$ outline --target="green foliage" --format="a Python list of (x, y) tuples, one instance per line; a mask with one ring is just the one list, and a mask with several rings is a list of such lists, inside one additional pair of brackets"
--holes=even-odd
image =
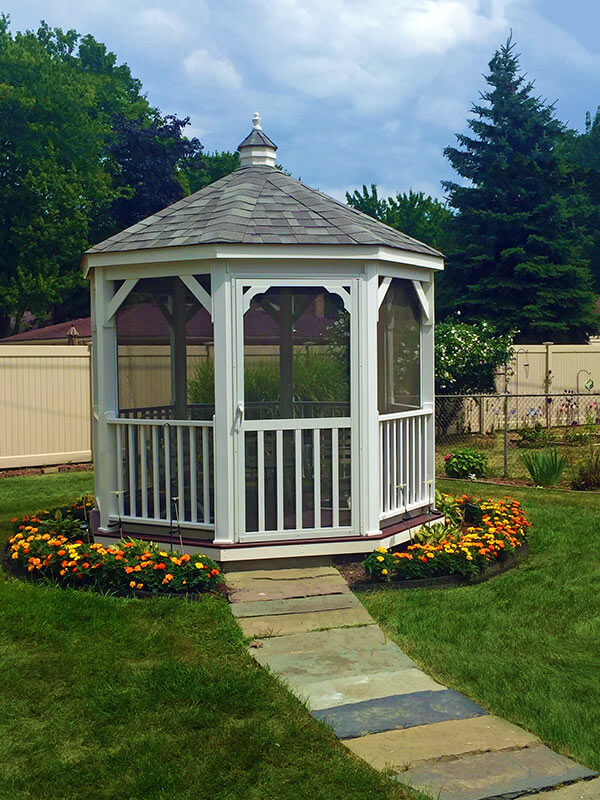
[(571, 481), (571, 488), (575, 490), (584, 491), (595, 491), (600, 490), (600, 451), (597, 449), (590, 449), (586, 456), (578, 465)]
[(495, 391), (496, 373), (505, 360), (510, 360), (512, 353), (512, 331), (500, 334), (494, 325), (486, 321), (477, 321), (470, 324), (449, 320), (436, 324), (435, 351), (435, 370), (436, 394), (457, 394)]
[(567, 465), (567, 459), (565, 455), (559, 453), (557, 449), (551, 449), (529, 454), (524, 454), (522, 457), (523, 462), (536, 486), (541, 486), (546, 487), (555, 485), (562, 475)]
[[(316, 352), (307, 349), (294, 354), (294, 397), (296, 401), (333, 402), (346, 402), (349, 397), (349, 388), (347, 370), (343, 361), (328, 353)], [(274, 359), (247, 360), (244, 373), (246, 402), (268, 402), (280, 400), (280, 385), (279, 362)], [(188, 381), (188, 396), (191, 403), (214, 403), (214, 363), (207, 360), (198, 364)]]
[(188, 192), (194, 193), (236, 170), (240, 167), (239, 152), (216, 151), (212, 153), (201, 153), (192, 158), (188, 159), (182, 169), (182, 174), (187, 184)]
[(588, 247), (587, 221), (591, 211), (584, 186), (575, 169), (563, 157), (559, 146), (565, 136), (564, 128), (554, 116), (554, 109), (533, 94), (533, 86), (520, 72), (514, 45), (510, 40), (492, 58), (486, 78), (489, 87), (482, 95), (482, 102), (474, 105), (468, 125), (473, 135), (457, 134), (458, 147), (446, 147), (445, 154), (462, 179), (460, 183), (444, 180), (450, 206), (456, 211), (454, 226), (458, 247), (449, 263), (443, 288), (439, 291), (440, 309), (446, 313), (459, 310), (466, 320), (487, 318), (493, 320), (502, 331), (518, 329), (521, 340), (529, 342), (554, 341), (582, 341), (598, 328), (587, 253)]
[(59, 505), (52, 508), (39, 510), (33, 514), (27, 514), (21, 517), (13, 517), (11, 521), (13, 534), (24, 533), (33, 528), (43, 534), (52, 531), (65, 537), (70, 541), (80, 539), (86, 542), (93, 541), (88, 522), (90, 510), (94, 507), (95, 501), (92, 495), (85, 494), (68, 503)]
[(423, 193), (411, 190), (407, 193), (398, 193), (395, 197), (379, 198), (376, 184), (371, 184), (370, 188), (363, 184), (362, 191), (356, 190), (352, 193), (346, 193), (346, 201), (350, 206), (447, 254), (454, 249), (452, 225), (453, 213), (445, 203)]
[(521, 438), (519, 443), (519, 447), (535, 449), (546, 447), (556, 441), (554, 434), (546, 428), (545, 429), (539, 421), (532, 426), (525, 427), (518, 430), (518, 433)]
[(582, 430), (578, 428), (566, 430), (564, 437), (566, 443), (570, 445), (588, 444), (594, 435), (593, 431), (587, 430)]
[(460, 447), (445, 456), (444, 467), (446, 475), (453, 478), (484, 477), (487, 472), (487, 457), (485, 453), (470, 447)]

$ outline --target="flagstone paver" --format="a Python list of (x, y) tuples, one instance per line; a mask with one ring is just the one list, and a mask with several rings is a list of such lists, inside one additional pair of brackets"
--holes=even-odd
[(346, 739), (394, 729), (428, 725), (446, 720), (466, 719), (487, 714), (484, 709), (460, 693), (450, 689), (439, 691), (423, 691), (391, 696), (338, 706), (323, 710), (313, 711), (313, 716), (331, 725), (338, 738)]
[(512, 800), (527, 793), (531, 794), (558, 785), (591, 777), (595, 774), (586, 768), (540, 744), (535, 746), (514, 750), (502, 750), (473, 755), (468, 755), (449, 761), (420, 762), (417, 766), (399, 774), (397, 779), (401, 782), (424, 791), (435, 791), (435, 796), (441, 800)]
[[(233, 612), (247, 636), (258, 637), (249, 648), (255, 659), (281, 677), (296, 694), (305, 699), (314, 716), (330, 723), (349, 749), (378, 768), (391, 767), (397, 772), (397, 781), (427, 791), (439, 800), (510, 800), (532, 794), (540, 800), (600, 800), (600, 780), (587, 768), (545, 747), (533, 734), (491, 715), (466, 697), (433, 681), (394, 643), (387, 639), (333, 567), (321, 565), (303, 568), (245, 570), (227, 575)], [(349, 620), (360, 620), (359, 627), (343, 627), (354, 624)]]
[(392, 690), (395, 694), (425, 691), (438, 691), (447, 688), (434, 681), (419, 669), (415, 668), (409, 668), (404, 670), (352, 675), (309, 683), (303, 683), (302, 693), (312, 711), (388, 696)]
[(539, 743), (539, 739), (534, 735), (512, 724), (492, 715), (486, 715), (467, 719), (453, 720), (397, 730), (392, 730), (345, 741), (344, 744), (357, 755), (378, 769), (390, 767), (396, 770), (401, 770), (419, 761), (493, 750), (525, 747)]
[(274, 615), (281, 615), (353, 608), (364, 608), (354, 594), (349, 592), (344, 594), (318, 595), (305, 597), (276, 600), (266, 600), (250, 602), (236, 602), (230, 607), (235, 617), (256, 617)]
[(374, 625), (375, 623), (364, 607), (358, 608), (341, 609), (321, 612), (309, 612), (303, 613), (239, 618), (238, 621), (245, 635), (255, 637), (260, 636), (269, 637), (346, 626), (355, 626)]

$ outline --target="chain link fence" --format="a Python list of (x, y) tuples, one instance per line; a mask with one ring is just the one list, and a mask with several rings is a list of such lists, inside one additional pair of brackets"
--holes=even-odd
[(436, 472), (439, 477), (444, 475), (445, 455), (460, 447), (471, 447), (486, 454), (488, 476), (518, 479), (530, 479), (522, 457), (526, 451), (556, 448), (566, 456), (570, 465), (575, 466), (586, 456), (591, 447), (600, 446), (600, 394), (566, 392), (562, 394), (498, 394), (476, 395), (441, 395), (436, 398)]

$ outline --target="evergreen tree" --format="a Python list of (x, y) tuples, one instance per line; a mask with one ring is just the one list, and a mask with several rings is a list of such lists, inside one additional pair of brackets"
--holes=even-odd
[(445, 312), (460, 312), (464, 320), (491, 319), (503, 330), (518, 328), (520, 341), (582, 341), (597, 328), (589, 263), (585, 256), (588, 248), (587, 222), (591, 209), (578, 174), (563, 157), (560, 145), (566, 134), (552, 107), (533, 94), (533, 86), (519, 70), (519, 59), (511, 39), (493, 55), (486, 80), (489, 87), (481, 96), (481, 102), (473, 106), (468, 126), (473, 135), (457, 134), (459, 147), (446, 147), (445, 154), (465, 183), (444, 182), (450, 206), (456, 210), (455, 224), (457, 251), (449, 263), (441, 303)]
[(587, 111), (585, 122), (585, 130), (582, 134), (573, 130), (568, 132), (568, 136), (565, 143), (565, 155), (578, 169), (584, 184), (593, 209), (592, 213), (589, 219), (588, 228), (591, 240), (589, 253), (590, 259), (590, 265), (595, 292), (600, 295), (600, 107), (593, 116)]

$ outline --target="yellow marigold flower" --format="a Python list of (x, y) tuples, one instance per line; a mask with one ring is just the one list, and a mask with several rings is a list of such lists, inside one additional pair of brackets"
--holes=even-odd
[(169, 554), (165, 551), (159, 551), (159, 555), (165, 557), (169, 556), (167, 555)]
[(382, 569), (381, 572), (382, 575), (386, 575), (388, 574), (388, 570), (386, 569)]
[(204, 565), (203, 564), (202, 562), (197, 562), (196, 561), (195, 566), (198, 569), (202, 569)]
[(131, 580), (129, 585), (131, 589), (132, 588), (135, 588), (136, 584), (136, 582), (135, 580)]
[(377, 550), (377, 552), (384, 554), (386, 554), (387, 553), (387, 549), (382, 547), (378, 547)]
[(138, 583), (136, 586), (137, 589), (142, 589), (143, 587), (143, 583)]
[(377, 556), (377, 562), (382, 562), (384, 561), (384, 557), (381, 555)]

